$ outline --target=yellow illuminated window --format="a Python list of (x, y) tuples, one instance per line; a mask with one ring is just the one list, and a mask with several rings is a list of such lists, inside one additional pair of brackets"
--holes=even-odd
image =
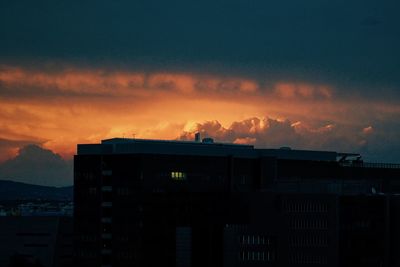
[(179, 181), (186, 180), (186, 173), (177, 171), (172, 171), (171, 174), (171, 178), (174, 180)]

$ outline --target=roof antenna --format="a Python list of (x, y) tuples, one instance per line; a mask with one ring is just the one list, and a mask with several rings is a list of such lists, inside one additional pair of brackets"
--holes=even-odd
[(195, 140), (194, 141), (196, 142), (200, 142), (201, 139), (200, 132), (196, 132), (195, 135)]

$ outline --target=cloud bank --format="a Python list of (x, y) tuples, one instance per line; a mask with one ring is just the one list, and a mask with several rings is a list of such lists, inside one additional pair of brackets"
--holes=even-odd
[(301, 121), (292, 122), (289, 120), (279, 120), (266, 117), (259, 118), (255, 117), (233, 122), (230, 126), (226, 127), (222, 126), (218, 121), (209, 121), (202, 123), (197, 123), (192, 125), (182, 133), (179, 139), (184, 140), (194, 140), (194, 134), (199, 131), (203, 137), (212, 137), (221, 142), (228, 142), (240, 144), (250, 144), (260, 148), (269, 148), (290, 147), (294, 149), (302, 149), (325, 150), (331, 151), (361, 153), (366, 160), (373, 161), (385, 160), (392, 162), (399, 162), (400, 153), (398, 149), (400, 147), (396, 137), (400, 127), (388, 132), (384, 132), (380, 129), (376, 129), (372, 126), (359, 127), (351, 125), (329, 124), (314, 127), (301, 122)]
[[(382, 160), (396, 160), (390, 149), (400, 143), (395, 137), (399, 130), (400, 103), (394, 96), (389, 100), (383, 100), (379, 96), (343, 94), (341, 89), (329, 84), (308, 80), (301, 81), (291, 80), (271, 81), (249, 77), (185, 72), (167, 72), (121, 71), (72, 67), (56, 70), (45, 70), (3, 65), (0, 70), (0, 149), (3, 161), (15, 155), (20, 147), (26, 144), (39, 144), (67, 158), (75, 154), (76, 143), (94, 143), (106, 138), (119, 137), (157, 138), (174, 139), (191, 126), (206, 121), (218, 121), (221, 127), (210, 132), (222, 141), (241, 142), (253, 142), (260, 146), (292, 146), (307, 149), (325, 149), (367, 151)], [(254, 118), (252, 125), (248, 118)]]
[(354, 0), (320, 1), (316, 0), (306, 1), (247, 1), (243, 0), (190, 2), (179, 0), (172, 3), (159, 0), (149, 1), (94, 1), (59, 3), (47, 0), (38, 5), (27, 0), (17, 1), (1, 1), (0, 6), (0, 37), (0, 61), (9, 64), (22, 64), (34, 68), (40, 65), (58, 69), (60, 62), (91, 67), (96, 66), (136, 69), (154, 72), (164, 71), (171, 72), (191, 71), (200, 72), (207, 69), (211, 73), (260, 77), (268, 76), (278, 80), (286, 80), (290, 77), (295, 80), (316, 80), (340, 87), (346, 85), (361, 86), (364, 92), (374, 92), (377, 86), (386, 90), (400, 85), (398, 64), (400, 40), (398, 32), (400, 21), (397, 11), (400, 5), (398, 1)]
[(73, 165), (71, 160), (69, 161), (64, 160), (61, 156), (39, 146), (35, 145), (28, 145), (21, 148), (18, 152), (17, 156), (6, 161), (0, 165), (0, 179), (8, 180), (12, 180), (20, 182), (42, 185), (49, 186), (67, 186), (73, 183)]

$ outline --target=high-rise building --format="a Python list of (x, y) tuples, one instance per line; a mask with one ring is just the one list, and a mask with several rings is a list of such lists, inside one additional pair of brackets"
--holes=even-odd
[(148, 140), (115, 138), (103, 141), (99, 144), (78, 144), (78, 152), (74, 160), (74, 192), (75, 266), (100, 266), (104, 267), (131, 266), (303, 266), (398, 266), (400, 262), (398, 254), (400, 233), (399, 197), (396, 193), (400, 192), (400, 166), (392, 164), (373, 164), (363, 162), (359, 155), (329, 152), (293, 150), (289, 148), (275, 149), (256, 149), (252, 146), (214, 143), (212, 139), (206, 139), (202, 142)]

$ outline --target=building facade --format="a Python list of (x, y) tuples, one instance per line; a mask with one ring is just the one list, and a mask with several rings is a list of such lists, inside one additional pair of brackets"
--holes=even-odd
[(399, 217), (400, 167), (392, 164), (368, 164), (361, 161), (358, 155), (332, 152), (307, 151), (284, 149), (256, 149), (252, 146), (214, 143), (208, 139), (204, 142), (165, 141), (116, 138), (105, 140), (100, 144), (78, 145), (78, 152), (74, 159), (74, 196), (75, 266), (276, 266), (399, 266), (398, 254), (399, 248)]
[(32, 266), (55, 267), (68, 267), (73, 266), (73, 221), (72, 217), (62, 216), (9, 216), (5, 217), (0, 217), (0, 266)]

